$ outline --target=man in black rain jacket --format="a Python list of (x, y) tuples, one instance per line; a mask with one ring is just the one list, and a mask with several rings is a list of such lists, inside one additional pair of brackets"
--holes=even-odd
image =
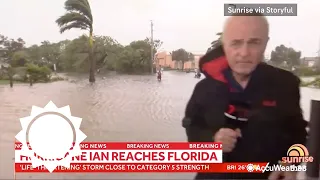
[[(300, 92), (299, 88), (300, 80), (290, 72), (265, 64), (262, 59), (268, 40), (269, 24), (264, 16), (233, 16), (228, 19), (224, 28), (222, 40), (222, 45), (209, 52), (199, 60), (199, 68), (206, 77), (197, 84), (187, 105), (183, 122), (189, 142), (223, 142), (223, 162), (270, 162), (270, 165), (278, 163), (281, 158), (287, 156), (287, 149), (294, 144), (304, 144), (307, 136), (306, 128), (307, 123), (303, 118), (300, 106)], [(262, 174), (252, 173), (239, 174), (235, 173), (198, 173), (195, 179), (268, 179), (295, 178), (295, 173), (285, 172), (266, 172)]]

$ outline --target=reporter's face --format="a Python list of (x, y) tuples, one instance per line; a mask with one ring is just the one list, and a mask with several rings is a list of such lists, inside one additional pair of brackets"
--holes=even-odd
[(232, 17), (226, 26), (224, 31), (223, 38), (223, 45), (226, 56), (230, 67), (235, 73), (243, 75), (249, 75), (263, 59), (264, 52), (268, 41), (268, 27), (261, 17), (257, 17), (249, 16), (248, 17), (242, 16)]

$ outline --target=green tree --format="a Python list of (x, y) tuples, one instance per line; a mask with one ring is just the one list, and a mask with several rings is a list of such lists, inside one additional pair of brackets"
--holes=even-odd
[(271, 56), (270, 61), (274, 64), (280, 66), (284, 65), (285, 64), (290, 68), (294, 66), (296, 66), (300, 65), (300, 63), (301, 51), (297, 51), (290, 47), (290, 48), (283, 45), (279, 45), (281, 46), (278, 46), (271, 52)]
[(90, 5), (88, 1), (89, 0), (67, 0), (65, 3), (65, 8), (67, 11), (67, 13), (57, 19), (56, 22), (59, 26), (60, 28), (60, 32), (63, 33), (64, 31), (76, 28), (89, 31), (89, 39), (88, 37), (89, 45), (89, 51), (88, 55), (90, 63), (89, 80), (89, 82), (95, 82), (95, 64), (96, 64), (93, 51), (93, 19)]
[(184, 63), (191, 60), (194, 60), (194, 55), (191, 53), (186, 51), (185, 49), (181, 48), (177, 50), (176, 50), (171, 53), (172, 55), (172, 59), (175, 61), (181, 62), (182, 70), (184, 69)]
[(30, 82), (30, 84), (31, 86), (33, 82), (42, 82), (40, 81), (46, 82), (50, 81), (51, 71), (48, 67), (44, 66), (41, 67), (37, 65), (31, 64), (27, 64), (26, 69), (27, 73), (29, 76)]
[[(157, 39), (153, 41), (153, 58), (152, 62), (154, 65), (155, 63), (157, 67), (158, 63), (157, 59), (155, 59), (155, 55), (158, 51), (159, 49), (163, 44), (163, 42), (161, 40)], [(152, 45), (151, 40), (148, 38), (147, 38), (144, 40), (150, 44), (150, 48)], [(154, 66), (153, 68), (155, 68)], [(150, 53), (151, 55), (151, 52)], [(151, 60), (151, 57), (150, 58)]]
[(116, 69), (117, 71), (131, 74), (132, 73), (139, 73), (148, 71), (150, 69), (147, 62), (148, 60), (149, 59), (144, 59), (143, 56), (144, 51), (141, 49), (135, 49), (131, 46), (130, 45), (125, 47), (124, 48), (119, 58), (116, 63)]
[(9, 38), (3, 35), (0, 35), (0, 45), (4, 47), (4, 49), (1, 54), (1, 59), (5, 62), (10, 64), (10, 66), (8, 68), (8, 74), (10, 82), (10, 86), (13, 87), (13, 77), (15, 73), (14, 67), (11, 66), (13, 57), (16, 52), (21, 51), (26, 47), (24, 47), (25, 43), (24, 40), (21, 38), (16, 39), (18, 40), (13, 39), (9, 39)]
[[(157, 39), (156, 38), (153, 42), (154, 52), (155, 55), (159, 49), (163, 44), (163, 42), (161, 40)], [(151, 49), (151, 41), (148, 37), (144, 40), (146, 43), (147, 41), (150, 46)]]
[(41, 56), (41, 61), (40, 65), (54, 66), (53, 65), (53, 64), (57, 64), (61, 55), (61, 47), (60, 43), (52, 43), (48, 41), (43, 41), (42, 43), (41, 41), (41, 46), (39, 47), (41, 51), (40, 50)]
[[(152, 48), (151, 42), (148, 37), (147, 39), (135, 41), (131, 42), (129, 46), (135, 51), (137, 51), (140, 55), (140, 60), (136, 60), (139, 61), (139, 65), (140, 64), (146, 68), (140, 68), (140, 72), (143, 69), (144, 72), (150, 72), (151, 60), (151, 46)], [(161, 46), (163, 44), (162, 41), (158, 40), (154, 40), (153, 47), (153, 58), (157, 51)]]
[[(66, 71), (85, 72), (89, 64), (89, 59), (88, 52), (91, 50), (87, 42), (87, 35), (83, 35), (63, 45), (60, 45), (60, 49), (64, 49), (63, 50), (59, 59), (61, 67)], [(100, 69), (105, 69), (114, 70), (115, 65), (115, 61), (119, 60), (119, 55), (122, 51), (123, 46), (115, 40), (108, 36), (93, 36), (94, 44), (93, 49), (94, 55), (93, 57), (96, 62), (96, 67)]]
[(0, 35), (0, 46), (2, 46), (4, 47), (4, 51), (2, 53), (2, 58), (8, 63), (10, 63), (11, 59), (15, 52), (23, 50), (25, 47), (25, 41), (21, 38), (16, 39), (18, 40), (13, 39), (9, 39), (9, 38), (3, 35)]
[(28, 53), (25, 51), (16, 51), (15, 53), (14, 51), (12, 58), (10, 62), (11, 67), (21, 67), (25, 66), (25, 65), (28, 61), (29, 57)]
[[(53, 64), (56, 64), (57, 70), (71, 72), (86, 72), (88, 67), (92, 67), (90, 62), (95, 61), (95, 67), (100, 69), (113, 70), (125, 73), (141, 73), (150, 72), (151, 60), (151, 46), (153, 48), (154, 56), (158, 50), (164, 42), (156, 39), (153, 43), (153, 47), (151, 44), (150, 39), (146, 38), (142, 40), (133, 41), (129, 45), (124, 46), (111, 37), (107, 36), (94, 36), (92, 37), (94, 44), (87, 43), (90, 38), (88, 35), (82, 35), (72, 40), (66, 40), (58, 42), (50, 42), (45, 40), (38, 45), (33, 45), (28, 48), (24, 47), (24, 42), (21, 38), (17, 40), (10, 39), (0, 34), (0, 57), (1, 61), (5, 60), (15, 69), (11, 69), (10, 74), (17, 75), (21, 69), (27, 68), (26, 64), (32, 64), (39, 67), (53, 67)], [(75, 22), (71, 22), (59, 27), (62, 29), (67, 26)], [(60, 16), (60, 21), (66, 22), (67, 21)], [(4, 73), (8, 74), (8, 70)], [(70, 15), (64, 15), (68, 17)]]
[(60, 57), (60, 64), (63, 68), (64, 71), (75, 72), (83, 72), (87, 71), (87, 67), (88, 67), (90, 63), (89, 60), (89, 54), (88, 56), (89, 49), (89, 45), (87, 42), (88, 38), (86, 35), (82, 35), (66, 44)]
[(116, 62), (119, 58), (121, 53), (122, 53), (124, 47), (121, 44), (111, 37), (107, 36), (95, 36), (94, 38), (95, 44), (94, 48), (95, 56), (97, 64), (97, 68), (102, 69), (115, 70)]
[(38, 64), (35, 62), (37, 62), (41, 59), (42, 55), (40, 47), (37, 45), (34, 45), (30, 46), (30, 47), (26, 49), (26, 51), (28, 54), (31, 62), (35, 64)]
[(57, 43), (52, 43), (48, 41), (43, 41), (40, 46), (36, 45), (33, 45), (28, 48), (26, 48), (25, 52), (27, 53), (29, 58), (28, 58), (30, 62), (36, 65), (45, 66), (47, 66), (53, 68), (53, 65), (56, 64), (58, 70), (62, 68), (59, 65), (59, 64), (61, 60), (61, 54), (63, 53), (65, 44), (63, 43), (66, 41), (61, 41)]

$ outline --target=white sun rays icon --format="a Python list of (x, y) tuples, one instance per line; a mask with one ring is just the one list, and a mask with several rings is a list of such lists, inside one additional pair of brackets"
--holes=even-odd
[[(80, 129), (82, 119), (80, 118), (71, 116), (70, 107), (66, 106), (58, 109), (55, 104), (51, 100), (44, 108), (32, 106), (31, 116), (20, 118), (22, 129), (16, 136), (16, 139), (22, 143), (21, 154), (30, 157), (33, 168), (41, 166), (45, 166), (51, 174), (55, 170), (57, 166), (63, 166), (69, 169), (72, 157), (81, 155), (80, 143), (87, 137)], [(30, 145), (32, 149), (28, 149)]]

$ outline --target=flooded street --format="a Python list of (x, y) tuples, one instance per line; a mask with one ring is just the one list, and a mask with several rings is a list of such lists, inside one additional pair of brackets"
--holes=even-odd
[[(0, 149), (1, 153), (0, 172), (0, 179), (9, 179), (13, 178), (14, 137), (21, 129), (19, 118), (29, 116), (32, 105), (43, 107), (51, 100), (59, 107), (70, 105), (72, 115), (83, 118), (81, 129), (87, 136), (86, 141), (186, 141), (184, 129), (181, 126), (181, 120), (183, 116), (186, 103), (190, 96), (194, 86), (199, 80), (194, 78), (192, 73), (164, 72), (162, 83), (157, 82), (155, 76), (129, 76), (125, 75), (109, 76), (105, 78), (98, 77), (96, 85), (90, 86), (86, 77), (71, 82), (63, 81), (45, 84), (35, 84), (32, 88), (27, 85), (16, 84), (12, 89), (7, 86), (0, 85)], [(51, 179), (55, 178), (62, 179), (158, 179), (192, 179), (194, 174), (131, 174), (124, 174), (106, 173), (103, 174), (17, 174), (17, 179), (39, 179), (44, 178)], [(304, 112), (305, 118), (309, 119), (310, 99), (320, 99), (320, 90), (306, 88), (302, 88), (301, 92), (302, 98), (301, 102)]]

